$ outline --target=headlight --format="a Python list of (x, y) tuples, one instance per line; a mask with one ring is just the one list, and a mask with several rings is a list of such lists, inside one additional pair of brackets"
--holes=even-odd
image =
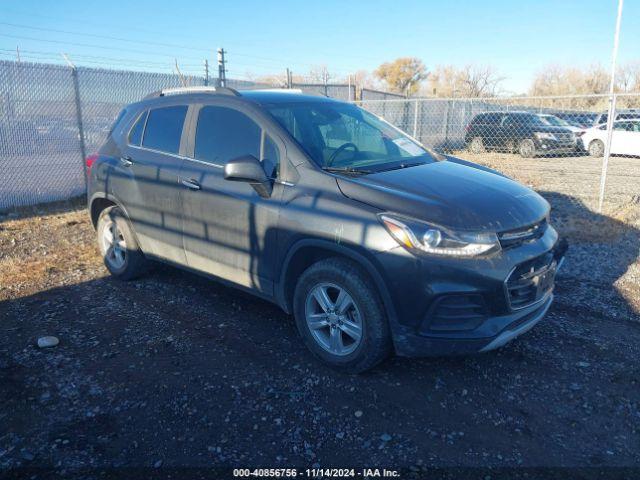
[(556, 140), (556, 136), (552, 133), (544, 132), (535, 132), (535, 135), (538, 139), (543, 140), (545, 139), (550, 140)]
[(500, 250), (500, 245), (496, 233), (483, 233), (455, 232), (442, 227), (415, 220), (388, 214), (381, 214), (379, 218), (387, 230), (398, 243), (414, 253), (423, 253), (444, 256), (467, 257), (479, 256), (483, 254)]

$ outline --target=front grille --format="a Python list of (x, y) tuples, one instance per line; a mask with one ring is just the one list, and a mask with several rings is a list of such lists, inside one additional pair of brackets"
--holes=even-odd
[(524, 244), (524, 243), (536, 240), (543, 236), (548, 226), (546, 218), (534, 224), (508, 231), (498, 233), (500, 244), (503, 249), (515, 247)]
[(471, 330), (477, 328), (487, 317), (488, 313), (486, 305), (482, 295), (476, 294), (453, 294), (440, 297), (434, 303), (427, 317), (427, 322), (429, 330), (442, 331), (454, 331)]
[(512, 309), (518, 309), (527, 307), (545, 298), (549, 292), (553, 289), (556, 266), (556, 262), (552, 252), (546, 254), (518, 265), (513, 271), (505, 283), (507, 292), (508, 302)]

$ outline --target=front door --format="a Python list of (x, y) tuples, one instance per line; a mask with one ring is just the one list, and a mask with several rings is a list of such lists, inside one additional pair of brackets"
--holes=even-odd
[(283, 186), (275, 181), (272, 194), (268, 198), (261, 197), (249, 183), (228, 181), (224, 179), (224, 166), (229, 160), (246, 155), (252, 155), (261, 160), (268, 177), (277, 178), (281, 156), (284, 152), (284, 145), (265, 129), (246, 107), (219, 100), (214, 103), (196, 106), (191, 117), (191, 150), (183, 165), (180, 175), (183, 186), (181, 193), (183, 213), (183, 242), (188, 265), (193, 268), (259, 291), (269, 295), (273, 293), (275, 252), (280, 202)]

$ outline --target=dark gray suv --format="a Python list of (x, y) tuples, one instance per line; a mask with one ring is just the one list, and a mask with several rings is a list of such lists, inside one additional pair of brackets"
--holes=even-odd
[(205, 274), (268, 299), (294, 315), (304, 344), (321, 360), (344, 371), (359, 372), (372, 367), (393, 352), (407, 356), (435, 355), (489, 351), (526, 331), (543, 318), (553, 299), (554, 276), (566, 248), (548, 221), (549, 205), (540, 195), (494, 171), (458, 159), (438, 155), (378, 117), (351, 104), (289, 91), (236, 91), (229, 89), (194, 88), (161, 91), (123, 109), (103, 147), (87, 160), (89, 210), (107, 267), (114, 276), (127, 280), (143, 274), (153, 259)]

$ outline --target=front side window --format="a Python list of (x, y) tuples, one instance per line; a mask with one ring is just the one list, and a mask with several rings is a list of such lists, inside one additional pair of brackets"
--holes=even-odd
[(164, 152), (176, 154), (179, 152), (180, 142), (185, 117), (187, 110), (187, 106), (172, 106), (168, 107), (155, 108), (149, 111), (144, 131), (143, 146), (152, 149)]
[(407, 165), (430, 163), (436, 161), (429, 152), (409, 137), (372, 114), (352, 104), (325, 102), (295, 102), (288, 104), (277, 104), (266, 107), (269, 111), (297, 142), (316, 164), (323, 168), (341, 168), (379, 171)]
[(204, 106), (199, 113), (195, 141), (194, 155), (196, 159), (207, 161), (218, 164), (225, 165), (229, 160), (246, 155), (252, 155), (256, 158), (260, 158), (261, 129), (256, 123), (244, 114), (236, 110), (224, 107), (212, 106)]
[(230, 108), (214, 106), (205, 106), (199, 112), (195, 138), (194, 155), (196, 159), (222, 165), (226, 164), (230, 160), (243, 156), (251, 155), (260, 160), (267, 175), (271, 177), (277, 176), (280, 159), (278, 149), (269, 135), (249, 117), (241, 112)]

